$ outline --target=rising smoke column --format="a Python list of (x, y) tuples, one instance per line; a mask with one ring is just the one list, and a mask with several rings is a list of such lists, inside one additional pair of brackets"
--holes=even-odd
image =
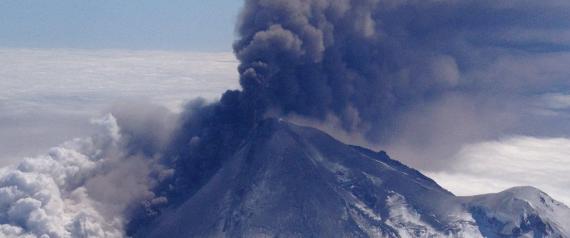
[[(570, 7), (568, 2), (556, 0), (548, 1), (429, 0), (425, 1), (405, 0), (247, 0), (238, 26), (239, 38), (233, 47), (240, 62), (239, 70), (244, 94), (254, 99), (259, 108), (284, 116), (301, 116), (327, 122), (338, 122), (339, 127), (347, 131), (362, 133), (370, 141), (389, 140), (394, 134), (400, 120), (410, 108), (435, 101), (447, 94), (456, 93), (462, 95), (488, 93), (511, 95), (545, 92), (551, 84), (569, 85), (565, 77), (558, 77), (559, 69), (553, 67), (548, 75), (534, 75), (536, 64), (532, 59), (568, 49), (569, 41), (559, 33), (567, 32), (570, 20), (564, 11)], [(500, 65), (515, 68), (513, 72), (503, 73)], [(517, 70), (522, 61), (529, 64)], [(520, 72), (531, 71), (526, 75)]]
[[(246, 138), (250, 130), (269, 113), (294, 114), (325, 121), (332, 117), (339, 121), (343, 129), (369, 131), (379, 134), (393, 122), (393, 115), (405, 106), (437, 92), (455, 86), (457, 79), (457, 66), (453, 58), (445, 55), (423, 54), (409, 42), (389, 37), (383, 25), (377, 18), (383, 14), (380, 1), (321, 1), (313, 0), (271, 1), (251, 0), (246, 2), (239, 25), (239, 38), (234, 47), (236, 55), (241, 62), (239, 68), (242, 90), (226, 91), (218, 102), (209, 105), (200, 99), (190, 103), (184, 113), (171, 145), (166, 151), (165, 156), (176, 169), (176, 174), (171, 182), (158, 190), (169, 191), (170, 202), (182, 201), (200, 188)], [(403, 56), (413, 52), (415, 57)], [(136, 221), (134, 227), (145, 221)], [(429, 62), (424, 65), (417, 62)]]
[[(240, 38), (234, 45), (236, 54), (241, 63), (239, 70), (241, 77), (240, 82), (246, 95), (252, 95), (260, 105), (285, 114), (295, 114), (325, 121), (329, 117), (337, 118), (345, 130), (368, 130), (370, 136), (380, 136), (391, 125), (396, 114), (411, 105), (457, 85), (459, 78), (459, 70), (454, 57), (441, 53), (433, 53), (421, 35), (412, 40), (409, 27), (413, 27), (418, 19), (405, 19), (406, 9), (400, 6), (390, 6), (397, 9), (390, 13), (389, 1), (367, 0), (352, 1), (348, 0), (328, 1), (315, 0), (271, 1), (251, 0), (246, 2), (239, 28)], [(404, 22), (389, 22), (391, 15), (399, 13), (401, 7)], [(419, 12), (421, 7), (413, 6)]]

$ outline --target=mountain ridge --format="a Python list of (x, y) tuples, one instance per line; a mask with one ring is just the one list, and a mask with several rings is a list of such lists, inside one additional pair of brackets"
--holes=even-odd
[[(508, 223), (508, 219), (493, 219), (492, 204), (485, 199), (493, 201), (492, 197), (457, 197), (420, 172), (392, 159), (384, 152), (374, 152), (361, 147), (345, 145), (317, 129), (299, 126), (277, 119), (267, 119), (260, 122), (234, 155), (229, 158), (208, 182), (186, 201), (178, 207), (166, 209), (154, 223), (137, 233), (138, 237), (364, 237), (526, 237), (531, 231), (534, 237), (569, 237), (564, 228), (557, 228), (558, 217), (544, 219), (538, 213), (536, 226), (547, 225), (549, 229), (528, 229), (515, 222)], [(517, 220), (516, 213), (511, 220)]]

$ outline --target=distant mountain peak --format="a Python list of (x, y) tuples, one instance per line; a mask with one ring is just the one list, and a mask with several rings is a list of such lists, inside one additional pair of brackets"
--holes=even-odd
[(536, 188), (527, 186), (511, 188), (499, 193), (462, 198), (473, 215), (480, 225), (482, 233), (488, 237), (568, 237), (570, 233), (570, 209), (565, 205), (553, 199), (547, 194)]

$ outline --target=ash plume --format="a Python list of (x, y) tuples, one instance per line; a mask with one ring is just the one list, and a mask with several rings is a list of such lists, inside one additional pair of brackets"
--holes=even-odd
[[(428, 36), (409, 36), (420, 17), (411, 15), (414, 11), (422, 11), (431, 4), (406, 4), (387, 9), (389, 2), (372, 0), (356, 1), (247, 1), (239, 27), (240, 38), (234, 46), (237, 57), (241, 62), (239, 69), (241, 76), (240, 82), (246, 95), (252, 95), (261, 107), (277, 110), (284, 115), (294, 114), (325, 121), (330, 116), (337, 118), (344, 130), (366, 130), (371, 138), (383, 137), (394, 123), (395, 116), (409, 106), (457, 86), (460, 74), (456, 58), (448, 54), (435, 52)], [(391, 22), (394, 14), (401, 14), (403, 19)]]
[[(235, 53), (240, 62), (239, 67), (241, 90), (226, 91), (218, 102), (211, 104), (196, 100), (189, 104), (165, 156), (176, 170), (174, 195), (182, 198), (196, 191), (246, 137), (257, 121), (268, 115), (295, 118), (321, 123), (333, 123), (335, 128), (351, 133), (357, 133), (370, 143), (404, 140), (408, 143), (424, 144), (452, 142), (445, 150), (454, 149), (457, 144), (477, 138), (482, 138), (517, 127), (519, 118), (512, 119), (522, 105), (510, 105), (528, 94), (538, 94), (548, 91), (553, 84), (569, 85), (563, 76), (567, 72), (554, 64), (544, 63), (552, 59), (552, 52), (561, 52), (570, 42), (556, 37), (532, 38), (542, 31), (566, 29), (569, 18), (561, 9), (568, 9), (570, 5), (562, 1), (541, 2), (521, 1), (466, 1), (328, 0), (246, 0), (238, 25), (238, 38), (234, 45)], [(442, 159), (419, 163), (425, 168), (447, 160), (450, 151), (430, 151), (430, 157)], [(497, 68), (502, 65), (514, 70), (524, 69), (525, 75), (508, 72)], [(477, 120), (476, 116), (485, 119), (469, 127), (464, 125)], [(432, 119), (437, 120), (435, 128), (442, 131), (432, 131)], [(474, 115), (468, 118), (456, 118), (458, 115)], [(490, 125), (494, 121), (504, 121), (504, 124)], [(443, 116), (447, 125), (439, 125)], [(450, 123), (456, 125), (448, 130)]]
[[(542, 80), (534, 80), (528, 76), (498, 75), (492, 65), (517, 58), (525, 61), (552, 51), (562, 51), (569, 41), (555, 37), (537, 37), (541, 32), (567, 29), (568, 17), (560, 9), (568, 9), (568, 4), (561, 1), (536, 2), (526, 1), (455, 1), (333, 0), (307, 0), (279, 1), (247, 0), (238, 26), (239, 38), (233, 47), (239, 62), (240, 81), (245, 96), (255, 102), (258, 111), (268, 110), (283, 116), (291, 115), (338, 123), (341, 129), (361, 133), (370, 141), (390, 141), (401, 127), (399, 120), (414, 107), (439, 100), (450, 94), (483, 94), (490, 91), (513, 95), (523, 93), (541, 93), (553, 80), (567, 85), (567, 80), (550, 76), (532, 75)], [(535, 62), (524, 62), (529, 69), (536, 67)]]

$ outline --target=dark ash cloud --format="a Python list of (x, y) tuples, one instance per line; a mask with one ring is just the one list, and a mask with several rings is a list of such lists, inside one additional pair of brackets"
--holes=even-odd
[(374, 142), (388, 139), (396, 134), (393, 129), (398, 126), (398, 117), (415, 105), (436, 100), (448, 93), (492, 90), (504, 93), (536, 92), (547, 91), (546, 87), (556, 81), (568, 86), (567, 79), (553, 77), (536, 81), (534, 77), (496, 77), (495, 63), (528, 65), (531, 58), (567, 49), (570, 43), (556, 36), (536, 38), (534, 33), (567, 29), (570, 25), (569, 17), (561, 10), (569, 7), (567, 3), (553, 1), (545, 3), (522, 1), (391, 1), (387, 0), (331, 1), (271, 1), (251, 0), (246, 2), (238, 29), (240, 37), (233, 47), (240, 63), (241, 83), (246, 97), (252, 97), (258, 106), (288, 115), (294, 114), (324, 120), (332, 116), (337, 118), (344, 130), (361, 132)]

